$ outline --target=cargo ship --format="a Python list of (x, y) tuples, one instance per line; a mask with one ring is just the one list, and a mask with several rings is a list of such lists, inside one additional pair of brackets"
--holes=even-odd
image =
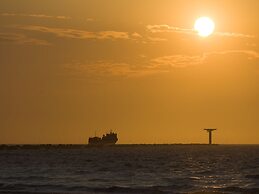
[(117, 133), (115, 133), (111, 131), (110, 133), (106, 133), (106, 134), (101, 137), (103, 138), (99, 137), (95, 136), (96, 137), (89, 137), (88, 141), (88, 145), (115, 145), (118, 140)]

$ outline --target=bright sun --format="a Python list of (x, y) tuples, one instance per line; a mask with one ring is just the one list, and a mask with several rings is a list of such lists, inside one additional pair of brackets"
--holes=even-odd
[(195, 21), (194, 30), (197, 31), (199, 36), (206, 37), (212, 34), (215, 28), (215, 24), (214, 24), (213, 20), (207, 17), (201, 17), (199, 18)]

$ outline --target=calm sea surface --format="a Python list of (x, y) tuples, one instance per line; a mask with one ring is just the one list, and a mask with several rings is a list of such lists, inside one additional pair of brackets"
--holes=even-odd
[(217, 146), (195, 145), (137, 145), (135, 146), (120, 146), (96, 148), (73, 148), (16, 149), (9, 150), (5, 149), (0, 149), (0, 193), (50, 193), (54, 194), (58, 193), (81, 194), (95, 193), (99, 194), (104, 193), (185, 193), (210, 192), (246, 194), (259, 194), (259, 146), (241, 146), (221, 145)]

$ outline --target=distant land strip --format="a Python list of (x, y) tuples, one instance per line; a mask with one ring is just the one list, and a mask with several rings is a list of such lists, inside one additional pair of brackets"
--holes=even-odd
[[(92, 148), (99, 147), (97, 148), (104, 147), (128, 147), (147, 146), (208, 146), (208, 144), (196, 143), (184, 144), (178, 143), (176, 144), (126, 144), (106, 145), (98, 145), (78, 144), (0, 144), (0, 150), (5, 150), (24, 149), (75, 149), (88, 148)], [(212, 146), (215, 146), (220, 144), (212, 144)]]

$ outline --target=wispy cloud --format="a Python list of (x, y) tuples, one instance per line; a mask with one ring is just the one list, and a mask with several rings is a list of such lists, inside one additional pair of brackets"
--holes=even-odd
[(10, 33), (0, 33), (0, 42), (9, 42), (17, 44), (21, 44), (36, 45), (48, 46), (52, 44), (44, 40), (33, 38), (28, 37), (22, 34)]
[(136, 32), (135, 32), (131, 34), (132, 37), (138, 39), (143, 37), (143, 36)]
[(195, 33), (196, 32), (192, 29), (189, 29), (177, 27), (170, 26), (165, 24), (161, 24), (163, 25), (148, 25), (146, 26), (147, 30), (151, 32), (151, 33), (155, 33), (170, 32), (184, 33), (191, 34)]
[[(179, 27), (171, 26), (164, 24), (160, 24), (162, 25), (147, 25), (146, 28), (149, 32), (154, 33), (162, 33), (166, 32), (171, 33), (169, 32), (174, 33), (191, 34), (197, 34), (197, 32), (193, 29), (183, 28)], [(240, 38), (253, 38), (256, 36), (246, 34), (231, 32), (215, 32), (214, 35), (219, 36), (231, 37)]]
[(31, 31), (36, 31), (46, 33), (50, 33), (60, 37), (70, 38), (81, 39), (86, 39), (95, 38), (95, 33), (87, 31), (78, 30), (67, 28), (54, 28), (42, 26), (35, 26), (32, 25), (28, 26), (18, 26), (19, 30), (20, 29)]
[(238, 33), (224, 32), (216, 32), (213, 34), (220, 36), (232, 37), (241, 38), (255, 38), (255, 36), (246, 34)]
[(63, 19), (61, 20), (71, 19), (71, 17), (65, 16), (60, 16), (62, 15), (56, 16), (54, 16), (42, 14), (34, 14), (18, 13), (2, 13), (0, 14), (1, 16), (10, 17), (30, 17), (39, 18), (54, 19)]
[(149, 60), (145, 63), (140, 65), (133, 65), (129, 63), (125, 62), (117, 63), (119, 62), (105, 61), (100, 61), (89, 63), (80, 63), (66, 64), (65, 67), (66, 72), (73, 75), (79, 75), (83, 76), (88, 75), (93, 75), (103, 77), (117, 77), (115, 76), (124, 77), (138, 77), (151, 75), (164, 73), (168, 73), (177, 68), (186, 68), (191, 66), (195, 66), (204, 64), (212, 57), (219, 57), (223, 55), (234, 55), (245, 56), (249, 60), (255, 60), (259, 59), (259, 53), (255, 51), (251, 50), (227, 50), (225, 51), (213, 52), (205, 53), (201, 55), (179, 55), (163, 56), (155, 58)]
[(153, 42), (160, 42), (167, 41), (167, 39), (166, 38), (156, 37), (148, 36), (147, 39), (147, 41), (152, 43)]
[(144, 43), (142, 44), (150, 43), (154, 43), (167, 41), (167, 39), (165, 38), (153, 36), (149, 34), (144, 35), (137, 32), (133, 32), (115, 31), (111, 30), (97, 31), (98, 32), (92, 31), (82, 30), (71, 28), (57, 28), (45, 26), (31, 25), (21, 25), (19, 26), (13, 26), (16, 28), (28, 31), (35, 31), (43, 33), (47, 33), (52, 34), (58, 37), (62, 38), (81, 39), (85, 39), (85, 40), (89, 39), (106, 40), (104, 39), (115, 40), (132, 40), (138, 43)]
[(205, 56), (208, 57), (214, 55), (230, 55), (228, 54), (237, 55), (243, 55), (247, 57), (247, 59), (259, 59), (259, 53), (257, 51), (251, 50), (228, 50), (224, 51), (218, 51), (206, 53)]
[(176, 68), (181, 68), (200, 64), (204, 61), (205, 57), (204, 55), (197, 55), (193, 56), (185, 55), (174, 55), (170, 56), (164, 56), (153, 59), (150, 62), (150, 68), (161, 68), (165, 69)]
[(115, 39), (125, 39), (123, 40), (130, 39), (134, 39), (138, 36), (137, 35), (136, 33), (130, 34), (129, 32), (113, 31), (101, 31), (97, 32), (81, 30), (68, 28), (55, 28), (43, 26), (36, 26), (30, 25), (32, 26), (17, 26), (17, 28), (30, 31), (36, 31), (44, 33), (48, 33), (53, 34), (59, 37), (67, 38), (80, 39)]
[(249, 60), (259, 59), (259, 53), (255, 51), (251, 50), (225, 50), (227, 51), (209, 52), (205, 53), (201, 55), (191, 55), (193, 56), (187, 55), (178, 55), (164, 56), (156, 58), (151, 60), (150, 67), (155, 68), (161, 68), (165, 69), (176, 68), (181, 68), (186, 67), (203, 64), (204, 63), (212, 57), (214, 56), (218, 57), (224, 55), (240, 55), (244, 56)]
[(102, 77), (138, 77), (150, 75), (164, 72), (164, 71), (165, 70), (152, 68), (148, 66), (139, 66), (133, 65), (129, 63), (122, 63), (107, 61), (96, 61), (98, 62), (88, 63), (80, 63), (66, 64), (64, 67), (67, 73), (78, 76), (81, 75), (81, 76), (92, 75)]
[(129, 33), (127, 32), (110, 31), (109, 31), (100, 31), (102, 32), (95, 33), (95, 38), (100, 39), (129, 39)]

